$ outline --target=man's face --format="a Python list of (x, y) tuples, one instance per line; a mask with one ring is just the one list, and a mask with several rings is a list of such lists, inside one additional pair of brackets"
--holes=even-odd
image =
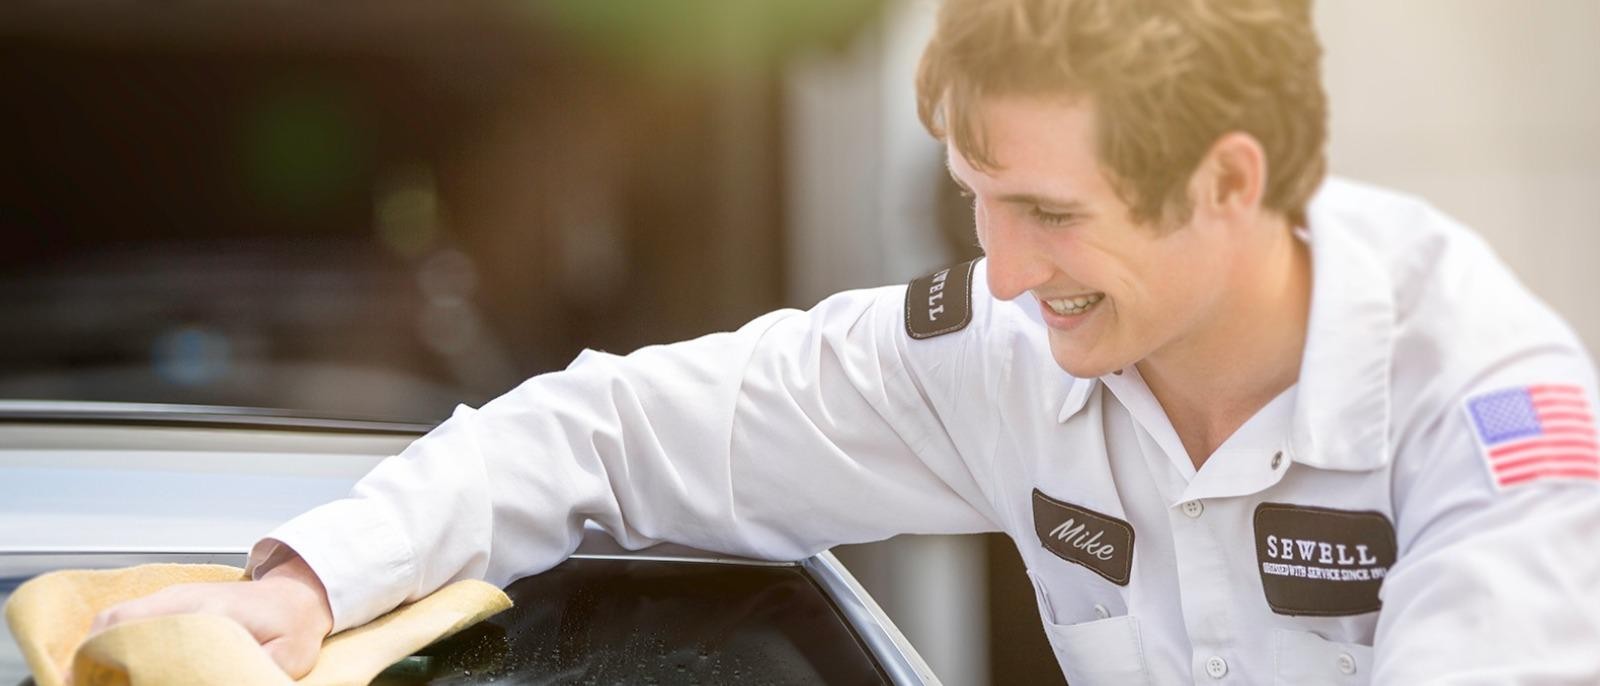
[(1055, 361), (1076, 377), (1099, 376), (1166, 352), (1179, 352), (1225, 304), (1240, 250), (1225, 230), (1197, 211), (1186, 225), (1167, 230), (1136, 223), (1102, 172), (1095, 153), (1095, 109), (1085, 101), (1021, 98), (991, 98), (976, 109), (995, 167), (982, 172), (972, 166), (951, 144), (947, 146), (948, 163), (957, 183), (973, 196), (976, 234), (987, 256), (988, 285), (996, 297), (1007, 301), (1028, 294), (1041, 309)]

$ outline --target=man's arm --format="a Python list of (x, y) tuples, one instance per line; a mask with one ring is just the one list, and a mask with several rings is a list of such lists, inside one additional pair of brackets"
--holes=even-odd
[[(279, 527), (251, 553), (252, 570), (287, 545), (325, 585), (333, 632), (357, 625), (460, 578), (483, 578), (499, 584), (554, 566), (577, 547), (585, 520), (596, 521), (629, 547), (670, 540), (711, 550), (768, 558), (799, 558), (839, 543), (875, 540), (901, 533), (968, 532), (994, 529), (992, 509), (930, 400), (980, 357), (974, 349), (931, 374), (916, 374), (906, 359), (902, 288), (841, 293), (807, 312), (774, 312), (736, 331), (673, 345), (646, 348), (625, 357), (587, 352), (565, 371), (536, 377), (476, 411), (460, 407), (452, 418), (365, 477), (346, 498), (319, 507)], [(949, 336), (939, 345), (958, 348), (969, 345)]]
[[(1516, 483), (1517, 471), (1499, 487), (1465, 403), (1485, 392), (1531, 382), (1525, 374), (1498, 374), (1493, 382), (1478, 384), (1417, 434), (1407, 438), (1396, 465), (1394, 488), (1401, 557), (1382, 586), (1383, 607), (1376, 634), (1377, 665), (1373, 683), (1595, 683), (1600, 680), (1600, 484), (1595, 479), (1542, 478)], [(1577, 364), (1532, 365), (1548, 371), (1533, 375), (1542, 379), (1581, 379), (1591, 414), (1594, 407), (1593, 379), (1582, 361)]]

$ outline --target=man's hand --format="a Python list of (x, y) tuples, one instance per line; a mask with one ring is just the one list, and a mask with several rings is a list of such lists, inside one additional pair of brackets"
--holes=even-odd
[(97, 615), (90, 630), (90, 635), (127, 621), (177, 614), (212, 614), (231, 618), (248, 630), (280, 667), (292, 678), (301, 678), (315, 666), (323, 639), (330, 633), (333, 620), (325, 588), (310, 567), (297, 555), (269, 570), (260, 580), (237, 583), (205, 583), (176, 585), (147, 596), (111, 607)]

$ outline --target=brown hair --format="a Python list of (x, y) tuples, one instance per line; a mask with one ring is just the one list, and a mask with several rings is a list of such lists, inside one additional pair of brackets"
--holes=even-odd
[(977, 168), (995, 166), (971, 111), (986, 96), (1063, 96), (1086, 99), (1097, 107), (1098, 159), (1137, 222), (1186, 221), (1190, 207), (1186, 183), (1205, 154), (1221, 135), (1238, 130), (1254, 137), (1265, 149), (1269, 174), (1263, 204), (1303, 227), (1306, 204), (1325, 173), (1326, 101), (1319, 75), (1321, 50), (1311, 25), (1310, 0), (945, 0), (934, 35), (923, 53), (917, 80), (919, 118), (936, 138), (953, 135), (956, 149)]

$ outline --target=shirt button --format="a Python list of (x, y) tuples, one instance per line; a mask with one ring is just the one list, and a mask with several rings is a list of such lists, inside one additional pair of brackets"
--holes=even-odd
[(1357, 671), (1357, 667), (1354, 657), (1347, 653), (1341, 653), (1337, 659), (1337, 665), (1340, 672), (1347, 675), (1352, 675)]
[(1100, 619), (1106, 619), (1110, 617), (1110, 612), (1103, 604), (1096, 604), (1093, 608), (1096, 617)]
[(1183, 503), (1181, 509), (1186, 516), (1192, 519), (1200, 517), (1204, 510), (1203, 503), (1199, 500), (1191, 500)]
[(1226, 661), (1220, 657), (1210, 657), (1205, 664), (1205, 668), (1208, 675), (1219, 680), (1227, 674), (1228, 668)]
[(1272, 470), (1277, 470), (1281, 465), (1283, 457), (1283, 453), (1280, 451), (1274, 454), (1271, 460), (1270, 466)]

